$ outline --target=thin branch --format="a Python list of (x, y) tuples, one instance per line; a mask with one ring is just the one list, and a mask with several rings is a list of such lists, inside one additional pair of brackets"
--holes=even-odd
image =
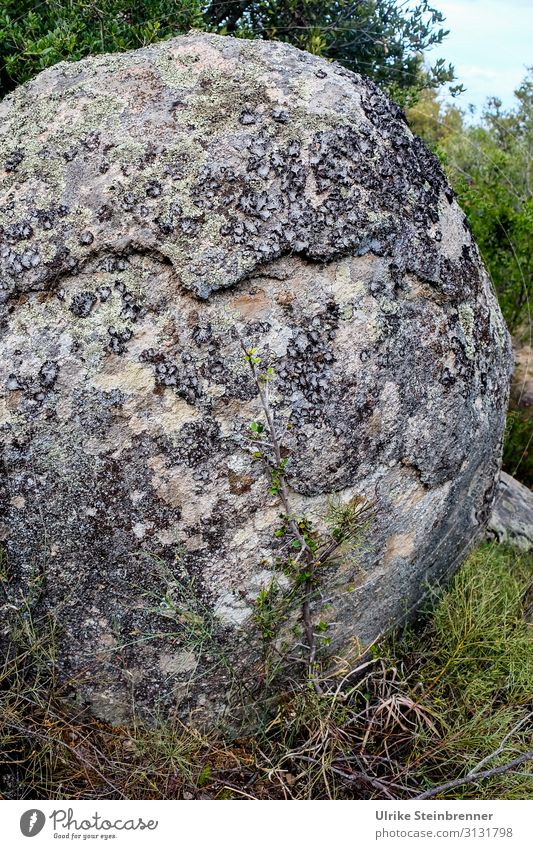
[(533, 711), (531, 711), (522, 718), (504, 737), (501, 741), (499, 747), (493, 752), (484, 758), (475, 766), (471, 772), (477, 774), (487, 763), (505, 752), (506, 743), (517, 731), (531, 719), (533, 719)]
[(476, 772), (477, 766), (462, 778), (458, 778), (432, 788), (412, 798), (417, 799), (415, 800), (432, 798), (450, 789), (467, 784), (477, 783), (478, 781), (507, 773), (516, 767), (522, 764), (533, 760), (533, 749), (531, 749), (503, 765), (480, 772)]
[(309, 655), (308, 662), (310, 679), (316, 692), (322, 695), (322, 689), (317, 679), (315, 669), (317, 646), (311, 616), (311, 605), (314, 586), (316, 569), (320, 562), (301, 531), (291, 509), (288, 489), (283, 466), (282, 446), (277, 432), (273, 413), (269, 401), (268, 384), (264, 386), (253, 355), (247, 346), (238, 329), (235, 328), (243, 352), (257, 390), (265, 417), (274, 455), (278, 493), (284, 509), (290, 531), (299, 544), (300, 548), (300, 557), (304, 558), (309, 574), (305, 581), (304, 588), (304, 599), (302, 607), (302, 620), (308, 646)]

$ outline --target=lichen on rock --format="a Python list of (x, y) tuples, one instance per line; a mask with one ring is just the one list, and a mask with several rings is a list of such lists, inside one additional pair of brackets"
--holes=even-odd
[(380, 506), (356, 571), (349, 561), (328, 575), (332, 649), (340, 653), (353, 639), (366, 643), (418, 605), (430, 582), (452, 572), (487, 519), (497, 477), (511, 363), (508, 335), (469, 229), (436, 160), (409, 130), (400, 111), (368, 80), (284, 44), (243, 41), (197, 33), (122, 55), (96, 57), (46, 70), (0, 103), (0, 426), (4, 459), (2, 532), (12, 573), (11, 590), (20, 599), (39, 578), (38, 608), (53, 612), (59, 624), (59, 663), (78, 696), (107, 718), (126, 716), (133, 701), (146, 708), (217, 710), (231, 688), (230, 673), (250, 663), (246, 636), (259, 586), (276, 574), (279, 505), (268, 492), (267, 475), (246, 449), (247, 423), (262, 415), (256, 391), (245, 367), (235, 326), (274, 369), (273, 402), (279, 420), (292, 419), (286, 436), (288, 479), (296, 504), (321, 524), (332, 496), (346, 502), (359, 493), (378, 500)]

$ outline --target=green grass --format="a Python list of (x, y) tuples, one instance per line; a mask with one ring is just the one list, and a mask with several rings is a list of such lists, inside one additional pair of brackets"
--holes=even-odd
[[(321, 695), (308, 682), (281, 675), (253, 705), (234, 705), (231, 728), (192, 729), (175, 720), (112, 728), (87, 715), (69, 701), (55, 677), (54, 626), (51, 620), (33, 621), (30, 609), (24, 609), (12, 634), (11, 651), (0, 673), (0, 792), (4, 798), (119, 798), (138, 799), (229, 798), (292, 799), (411, 798), (431, 787), (462, 776), (500, 747), (503, 751), (486, 764), (486, 769), (506, 763), (531, 746), (533, 699), (532, 556), (488, 543), (472, 553), (443, 594), (435, 596), (418, 621), (358, 658), (344, 658), (321, 672)], [(446, 798), (533, 798), (533, 773), (531, 761), (510, 772), (449, 790)]]
[[(406, 632), (390, 643), (389, 652), (403, 670), (412, 696), (419, 692), (421, 702), (436, 718), (437, 735), (426, 730), (418, 736), (405, 760), (405, 771), (413, 770), (428, 784), (440, 784), (455, 776), (466, 772), (482, 759), (498, 748), (501, 741), (533, 708), (533, 628), (531, 623), (532, 585), (533, 572), (531, 555), (522, 555), (496, 545), (487, 545), (474, 552), (458, 573), (447, 591), (436, 605), (423, 630)], [(490, 781), (462, 788), (459, 798), (533, 798), (533, 773), (526, 771), (519, 774), (508, 773)], [(517, 752), (531, 744), (533, 722), (528, 721), (513, 734), (506, 752), (490, 766), (510, 760), (514, 748)]]

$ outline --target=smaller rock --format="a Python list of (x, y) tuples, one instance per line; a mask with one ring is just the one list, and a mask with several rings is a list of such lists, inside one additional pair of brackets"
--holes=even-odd
[(506, 473), (501, 471), (500, 480), (491, 516), (487, 528), (487, 535), (501, 543), (507, 543), (525, 551), (533, 550), (533, 493), (525, 486)]

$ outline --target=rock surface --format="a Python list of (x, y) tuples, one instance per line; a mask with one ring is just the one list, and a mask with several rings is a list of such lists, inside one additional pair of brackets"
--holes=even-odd
[(491, 515), (487, 527), (489, 538), (495, 538), (498, 542), (513, 545), (525, 551), (533, 550), (533, 493), (525, 486), (503, 471), (502, 471)]
[(345, 503), (358, 493), (378, 501), (378, 510), (357, 563), (348, 556), (324, 575), (313, 608), (314, 619), (328, 623), (332, 652), (371, 640), (419, 604), (428, 585), (456, 567), (488, 517), (497, 476), (511, 365), (509, 337), (465, 219), (434, 157), (408, 129), (401, 113), (370, 81), (286, 45), (194, 34), (130, 53), (56, 65), (0, 103), (0, 433), (3, 443), (5, 508), (0, 528), (10, 570), (8, 614), (25, 600), (41, 614), (51, 611), (58, 622), (58, 664), (78, 695), (101, 717), (127, 719), (133, 706), (217, 711), (241, 671), (253, 640), (255, 599), (276, 573), (280, 504), (269, 492), (266, 471), (250, 455), (246, 428), (262, 413), (241, 353), (235, 327), (276, 371), (271, 395), (279, 423), (292, 419), (285, 440), (294, 508), (322, 523), (332, 497)]

